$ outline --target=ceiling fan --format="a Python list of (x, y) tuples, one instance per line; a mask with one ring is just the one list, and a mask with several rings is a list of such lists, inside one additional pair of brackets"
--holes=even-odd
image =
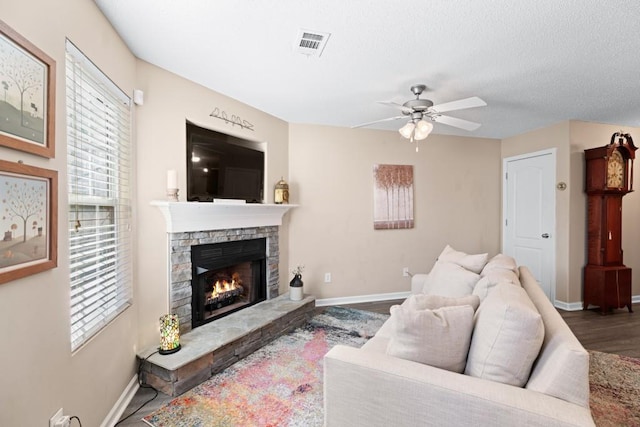
[(440, 123), (469, 131), (475, 130), (482, 125), (475, 122), (440, 114), (445, 112), (465, 109), (485, 106), (487, 105), (483, 100), (478, 97), (472, 97), (436, 105), (430, 100), (426, 99), (420, 99), (420, 95), (427, 89), (425, 85), (419, 84), (411, 87), (410, 90), (417, 97), (401, 104), (389, 101), (380, 103), (401, 109), (402, 115), (382, 119), (353, 126), (353, 128), (365, 127), (377, 123), (396, 120), (406, 118), (410, 119), (408, 123), (398, 130), (405, 138), (412, 140), (418, 140), (425, 139), (433, 128), (432, 122)]

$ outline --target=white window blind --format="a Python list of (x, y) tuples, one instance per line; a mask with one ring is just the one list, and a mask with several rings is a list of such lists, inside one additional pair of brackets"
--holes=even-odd
[(131, 191), (130, 175), (131, 171), (130, 140), (131, 117), (129, 98), (118, 88), (87, 58), (67, 39), (66, 48), (67, 160), (69, 227), (69, 245), (71, 302), (71, 349), (76, 350), (130, 305), (132, 296)]

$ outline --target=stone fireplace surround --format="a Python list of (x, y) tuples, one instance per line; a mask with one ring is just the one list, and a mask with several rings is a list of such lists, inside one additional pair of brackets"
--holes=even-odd
[(168, 284), (169, 308), (171, 314), (177, 314), (180, 321), (180, 332), (185, 333), (191, 330), (192, 319), (191, 308), (191, 281), (192, 277), (191, 247), (196, 245), (263, 238), (267, 239), (266, 264), (267, 300), (277, 297), (279, 293), (279, 228), (282, 224), (282, 219), (285, 213), (297, 205), (281, 204), (248, 204), (235, 201), (219, 201), (214, 203), (154, 201), (150, 204), (159, 208), (165, 218), (168, 236), (169, 264)]
[(279, 245), (278, 241), (279, 231), (277, 226), (267, 226), (236, 229), (199, 231), (193, 232), (169, 233), (170, 267), (170, 277), (169, 290), (170, 310), (171, 314), (177, 314), (180, 322), (180, 334), (186, 333), (192, 329), (192, 288), (191, 284), (192, 274), (191, 247), (197, 245), (264, 238), (267, 238), (266, 252), (267, 300), (279, 296)]
[[(216, 240), (226, 241), (258, 238), (262, 235), (267, 238), (267, 266), (268, 299), (203, 325), (181, 335), (181, 351), (168, 355), (158, 355), (156, 343), (136, 352), (141, 363), (140, 374), (142, 381), (171, 396), (176, 396), (202, 382), (281, 335), (304, 324), (312, 317), (315, 306), (315, 297), (308, 295), (300, 301), (291, 301), (288, 294), (278, 295), (278, 263), (279, 259), (278, 233), (284, 213), (295, 205), (244, 205), (205, 203), (151, 202), (163, 212), (167, 225), (170, 270), (168, 281), (177, 285), (171, 293), (171, 304), (177, 310), (186, 310), (184, 302), (188, 300), (190, 317), (190, 285), (191, 267), (183, 264), (191, 264), (190, 247), (195, 244), (212, 243)], [(184, 290), (184, 282), (188, 283), (189, 291)], [(181, 318), (181, 325), (188, 325)]]

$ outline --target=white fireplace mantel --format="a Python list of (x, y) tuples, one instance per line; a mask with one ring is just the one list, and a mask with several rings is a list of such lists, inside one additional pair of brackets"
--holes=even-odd
[(258, 204), (206, 202), (182, 202), (152, 201), (150, 205), (158, 207), (166, 219), (167, 233), (186, 232), (268, 226), (280, 226), (284, 215), (287, 211), (298, 205), (282, 204)]

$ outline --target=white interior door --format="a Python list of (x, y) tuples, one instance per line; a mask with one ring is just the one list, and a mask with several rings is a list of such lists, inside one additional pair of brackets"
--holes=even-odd
[(556, 154), (554, 149), (504, 159), (503, 164), (504, 177), (503, 186), (503, 253), (514, 257), (519, 265), (527, 266), (552, 302), (555, 298), (555, 174)]

